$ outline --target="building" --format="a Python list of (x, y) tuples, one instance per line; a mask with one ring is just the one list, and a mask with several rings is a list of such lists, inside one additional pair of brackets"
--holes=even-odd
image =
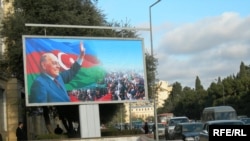
[[(125, 122), (129, 123), (130, 122), (130, 118), (140, 118), (144, 120), (145, 120), (149, 117), (154, 117), (154, 105), (153, 100), (151, 100), (147, 102), (128, 103), (124, 103), (125, 105), (126, 113)], [(158, 100), (157, 101), (157, 108), (162, 107), (164, 103), (164, 99), (165, 101), (167, 99), (169, 95), (172, 90), (172, 86), (167, 83), (169, 82), (164, 81), (160, 81), (159, 80), (158, 85), (160, 85), (159, 89), (157, 91)]]
[(164, 100), (168, 99), (169, 95), (172, 90), (172, 86), (166, 81), (160, 81), (159, 80), (158, 85), (160, 85), (160, 87), (157, 91), (158, 97), (158, 101), (157, 106), (158, 108), (163, 107), (164, 101)]
[[(7, 78), (4, 72), (0, 70), (0, 123), (0, 133), (2, 136), (2, 140), (5, 141), (15, 141), (16, 139), (16, 134), (15, 134), (17, 126), (18, 126), (18, 122), (21, 121), (25, 123), (25, 113), (23, 108), (21, 107), (25, 107), (24, 102), (24, 96), (22, 92), (22, 87), (16, 78)], [(0, 0), (0, 20), (2, 20), (6, 14), (10, 11), (12, 11), (12, 4), (13, 0)], [(3, 55), (5, 48), (3, 41), (3, 39), (0, 39), (0, 60), (4, 59)]]
[(21, 121), (25, 123), (25, 113), (23, 107), (25, 107), (24, 98), (23, 96), (22, 98), (22, 88), (16, 78), (4, 78), (1, 74), (0, 81), (0, 113), (1, 111), (0, 118), (0, 132), (3, 138), (3, 141), (12, 141), (16, 140), (16, 136), (15, 132), (18, 125), (18, 122)]

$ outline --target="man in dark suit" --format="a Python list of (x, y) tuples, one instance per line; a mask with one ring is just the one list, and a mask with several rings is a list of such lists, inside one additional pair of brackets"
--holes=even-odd
[(57, 126), (54, 131), (54, 133), (59, 135), (63, 133), (62, 127), (61, 129), (58, 123)]
[(73, 64), (70, 69), (66, 70), (67, 71), (60, 72), (60, 66), (58, 62), (58, 58), (52, 53), (44, 53), (41, 57), (40, 61), (41, 73), (36, 79), (33, 83), (31, 87), (31, 92), (29, 98), (29, 102), (32, 103), (38, 103), (59, 102), (70, 102), (70, 99), (68, 95), (65, 87), (64, 84), (70, 82), (74, 77), (77, 73), (80, 68), (84, 58), (85, 53), (85, 49), (83, 46), (82, 41), (80, 44), (80, 54), (77, 60)]
[(23, 128), (23, 122), (19, 122), (18, 127), (16, 129), (16, 133), (17, 141), (26, 141), (27, 140), (24, 129)]

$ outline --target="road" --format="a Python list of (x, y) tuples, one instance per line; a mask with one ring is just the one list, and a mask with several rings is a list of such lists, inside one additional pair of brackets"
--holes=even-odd
[[(138, 141), (155, 141), (157, 140), (153, 140), (153, 134), (150, 134), (146, 135), (140, 136), (140, 140)], [(159, 140), (160, 141), (183, 141), (181, 140), (165, 140), (165, 138), (164, 137), (160, 137)]]

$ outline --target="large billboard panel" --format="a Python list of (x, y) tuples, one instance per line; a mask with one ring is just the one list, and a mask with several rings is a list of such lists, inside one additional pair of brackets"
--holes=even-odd
[(135, 102), (139, 100), (148, 100), (146, 76), (143, 39), (126, 38), (105, 38), (83, 37), (71, 37), (49, 36), (35, 36), (23, 35), (23, 47), (25, 82), (26, 106), (62, 105), (104, 103), (112, 103)]

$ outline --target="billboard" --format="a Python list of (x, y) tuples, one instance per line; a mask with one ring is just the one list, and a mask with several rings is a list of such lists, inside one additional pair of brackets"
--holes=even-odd
[(104, 103), (112, 103), (135, 102), (139, 100), (148, 100), (146, 76), (143, 39), (133, 38), (105, 38), (83, 37), (71, 37), (49, 36), (37, 36), (23, 35), (23, 52), (24, 60), (25, 86), (26, 106), (62, 105)]

